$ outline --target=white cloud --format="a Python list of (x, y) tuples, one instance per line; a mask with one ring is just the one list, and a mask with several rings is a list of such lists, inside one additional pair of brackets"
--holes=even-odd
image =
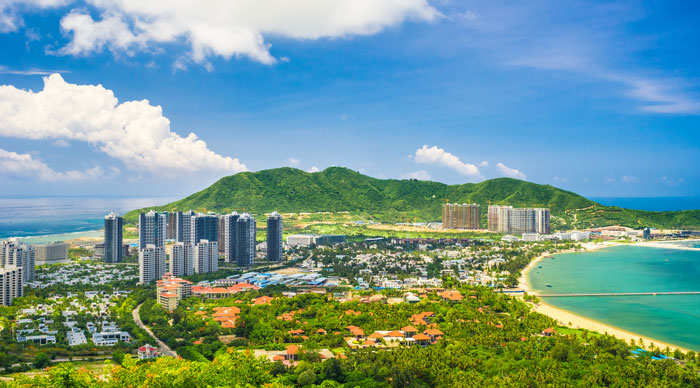
[(52, 146), (57, 147), (65, 148), (70, 146), (70, 143), (63, 139), (57, 139), (51, 143)]
[(63, 70), (48, 70), (36, 68), (31, 68), (23, 70), (13, 69), (8, 68), (4, 66), (0, 65), (0, 74), (24, 75), (47, 75), (55, 73), (69, 73), (69, 71)]
[(64, 172), (56, 171), (40, 160), (33, 159), (32, 155), (28, 154), (20, 154), (0, 148), (0, 175), (6, 175), (37, 178), (44, 181), (70, 181), (91, 180), (111, 177), (117, 174), (120, 170), (113, 168), (110, 174), (107, 174), (98, 166), (88, 169), (84, 171), (70, 170)]
[(300, 164), (300, 160), (296, 158), (292, 157), (288, 159), (288, 163), (294, 166), (296, 166)]
[(671, 178), (664, 176), (661, 179), (662, 182), (667, 184), (670, 186), (676, 186), (680, 184), (684, 183), (684, 179), (681, 177), (677, 178)]
[(19, 15), (24, 11), (28, 11), (36, 9), (43, 9), (66, 5), (70, 0), (0, 0), (0, 33), (4, 33), (17, 31), (23, 24), (23, 21)]
[(219, 171), (234, 172), (246, 171), (247, 167), (236, 158), (222, 156), (209, 149), (193, 132), (184, 138), (171, 131), (169, 120), (163, 116), (161, 107), (152, 105), (146, 100), (119, 103), (113, 92), (99, 85), (79, 85), (67, 83), (58, 73), (44, 78), (44, 89), (38, 92), (18, 89), (10, 85), (0, 86), (0, 136), (30, 139), (61, 139), (88, 142), (112, 157), (121, 160), (129, 169), (163, 174), (171, 172)]
[(637, 179), (639, 178), (632, 176), (628, 176), (626, 175), (622, 177), (622, 182), (625, 183), (633, 183), (639, 180)]
[(430, 175), (427, 171), (423, 170), (418, 170), (416, 171), (404, 174), (401, 177), (404, 179), (409, 179), (426, 180), (430, 180), (431, 176)]
[(485, 160), (481, 162), (480, 161), (479, 166), (483, 167), (487, 167), (489, 166), (489, 162)]
[(476, 178), (482, 178), (478, 167), (472, 164), (462, 162), (458, 157), (436, 146), (430, 147), (423, 145), (423, 147), (417, 150), (414, 157), (415, 162), (425, 164), (438, 164), (452, 169), (463, 175)]
[(524, 180), (526, 179), (526, 175), (522, 172), (521, 171), (507, 166), (502, 163), (498, 162), (497, 165), (498, 170), (505, 176), (518, 179)]
[(320, 172), (320, 169), (318, 167), (314, 166), (312, 168), (308, 170), (309, 173), (313, 173)]
[(60, 51), (64, 54), (82, 55), (107, 49), (128, 54), (138, 50), (151, 50), (159, 44), (186, 41), (191, 47), (190, 58), (199, 64), (206, 64), (209, 56), (220, 56), (227, 59), (233, 56), (245, 56), (255, 61), (267, 64), (275, 63), (277, 59), (269, 52), (270, 45), (265, 42), (264, 36), (278, 36), (296, 39), (341, 38), (357, 35), (368, 35), (377, 33), (388, 27), (398, 25), (408, 19), (431, 21), (441, 16), (426, 0), (238, 0), (204, 0), (199, 2), (180, 0), (86, 0), (102, 13), (97, 20), (85, 9), (75, 9), (61, 19), (61, 30), (73, 39)]
[(700, 101), (683, 94), (683, 91), (685, 82), (677, 80), (667, 79), (658, 80), (648, 79), (632, 79), (620, 77), (611, 77), (611, 79), (617, 79), (629, 85), (630, 89), (627, 95), (631, 97), (648, 103), (640, 108), (647, 112), (671, 114), (693, 114), (700, 113)]

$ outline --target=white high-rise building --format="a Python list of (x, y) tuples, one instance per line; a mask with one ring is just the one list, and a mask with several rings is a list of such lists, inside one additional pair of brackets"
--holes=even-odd
[(6, 266), (0, 269), (0, 305), (9, 306), (11, 305), (14, 298), (21, 297), (23, 296), (23, 290), (25, 281), (22, 267), (10, 266)]
[(181, 276), (185, 276), (194, 274), (194, 247), (190, 244), (186, 244), (182, 242), (173, 244), (170, 259), (169, 268), (172, 275), (176, 277)]
[(141, 213), (139, 216), (139, 249), (142, 250), (148, 245), (154, 245), (157, 247), (165, 247), (165, 245), (167, 234), (167, 213), (156, 213), (154, 210), (147, 213)]
[(166, 255), (165, 248), (157, 247), (153, 244), (149, 244), (139, 251), (139, 279), (142, 284), (146, 284), (156, 280), (160, 280), (166, 271)]
[(516, 234), (529, 233), (550, 234), (550, 213), (549, 209), (543, 208), (514, 208), (511, 206), (505, 206), (491, 205), (488, 209), (488, 222), (489, 230), (501, 233), (511, 233)]
[(547, 208), (535, 208), (536, 228), (536, 232), (540, 234), (548, 234), (551, 232), (550, 219), (550, 210)]
[(34, 281), (35, 277), (35, 252), (33, 247), (25, 244), (17, 239), (11, 239), (2, 242), (0, 245), (0, 268), (13, 267), (22, 267), (25, 281), (30, 282)]
[(235, 263), (237, 260), (237, 256), (236, 224), (239, 218), (239, 214), (235, 212), (221, 216), (223, 220), (223, 225), (224, 229), (223, 234), (224, 240), (219, 242), (219, 244), (223, 244), (224, 252), (224, 261), (227, 263)]
[(206, 273), (218, 271), (218, 245), (217, 241), (202, 240), (194, 246), (194, 273)]

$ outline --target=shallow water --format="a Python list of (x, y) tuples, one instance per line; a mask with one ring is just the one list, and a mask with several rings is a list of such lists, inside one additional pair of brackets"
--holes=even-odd
[[(528, 273), (528, 281), (532, 289), (543, 293), (663, 292), (674, 291), (700, 291), (700, 251), (632, 246), (618, 246), (590, 252), (561, 254), (541, 261)], [(564, 297), (544, 298), (547, 303), (616, 327), (694, 350), (700, 351), (700, 295), (657, 295), (652, 296), (598, 297)]]

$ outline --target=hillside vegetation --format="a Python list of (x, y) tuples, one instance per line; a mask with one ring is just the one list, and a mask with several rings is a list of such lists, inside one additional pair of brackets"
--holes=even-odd
[[(299, 212), (332, 212), (347, 211), (386, 222), (393, 222), (417, 219), (423, 221), (439, 221), (442, 204), (448, 201), (454, 203), (476, 203), (482, 205), (482, 223), (486, 226), (486, 210), (489, 203), (528, 207), (551, 207), (554, 227), (567, 228), (614, 225), (637, 227), (647, 226), (663, 228), (700, 228), (700, 210), (669, 212), (651, 212), (603, 206), (580, 195), (548, 185), (542, 185), (510, 178), (498, 178), (476, 183), (449, 185), (437, 182), (413, 180), (380, 179), (369, 177), (343, 167), (330, 167), (321, 172), (311, 173), (292, 168), (281, 168), (252, 172), (245, 172), (225, 177), (203, 190), (173, 203), (141, 210), (188, 210), (226, 212), (237, 210), (258, 214), (276, 211), (284, 213)], [(134, 223), (138, 210), (126, 214), (127, 221)]]

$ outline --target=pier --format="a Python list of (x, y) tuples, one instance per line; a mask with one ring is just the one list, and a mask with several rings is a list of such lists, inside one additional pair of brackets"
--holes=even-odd
[(602, 297), (625, 296), (646, 296), (669, 295), (700, 295), (700, 291), (679, 291), (675, 292), (636, 292), (614, 293), (581, 293), (559, 294), (535, 294), (539, 297)]

